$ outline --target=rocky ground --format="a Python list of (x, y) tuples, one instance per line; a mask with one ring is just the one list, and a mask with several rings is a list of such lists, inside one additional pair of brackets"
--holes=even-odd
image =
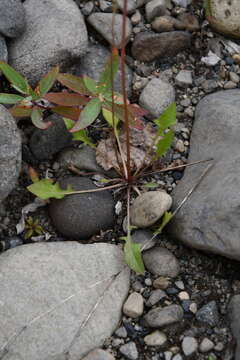
[[(27, 121), (18, 121), (17, 126), (4, 107), (0, 107), (0, 251), (7, 250), (0, 257), (0, 359), (19, 360), (71, 359), (100, 360), (128, 359), (155, 360), (180, 360), (184, 359), (221, 360), (240, 359), (239, 316), (240, 307), (239, 242), (239, 133), (240, 65), (239, 24), (240, 6), (237, 0), (228, 2), (228, 9), (217, 0), (209, 0), (210, 7), (204, 12), (202, 1), (186, 0), (128, 0), (126, 81), (129, 99), (149, 111), (148, 121), (160, 115), (169, 104), (177, 101), (177, 120), (174, 144), (163, 160), (165, 164), (176, 165), (213, 158), (214, 166), (172, 221), (163, 235), (154, 242), (149, 242), (143, 257), (147, 271), (144, 276), (131, 273), (123, 264), (120, 237), (124, 235), (125, 199), (118, 191), (72, 196), (35, 209), (34, 197), (25, 189), (31, 183), (27, 166), (32, 165), (41, 176), (60, 179), (66, 174), (73, 187), (88, 189), (98, 185), (99, 175), (92, 178), (74, 177), (68, 170), (69, 163), (84, 171), (106, 174), (96, 161), (95, 151), (73, 141), (59, 117), (53, 114), (50, 119), (56, 124), (45, 131), (37, 130)], [(96, 78), (104, 65), (111, 40), (111, 1), (34, 0), (18, 1), (2, 0), (1, 5), (5, 12), (0, 18), (0, 57), (26, 75), (32, 85), (57, 62), (63, 69), (79, 75), (84, 74)], [(202, 164), (187, 168), (150, 176), (145, 180), (157, 183), (157, 188), (149, 192), (143, 205), (144, 209), (162, 206), (163, 199), (158, 200), (157, 194), (150, 200), (153, 191), (164, 190), (172, 196), (174, 209), (198, 180), (207, 165)], [(21, 222), (22, 212), (39, 220), (44, 234), (24, 239), (24, 227)], [(139, 229), (133, 235), (134, 240), (143, 243), (151, 239), (153, 228), (144, 229), (146, 218), (136, 219)], [(116, 20), (116, 43), (120, 48), (122, 0), (118, 0), (119, 11)], [(97, 142), (103, 136), (99, 129), (103, 125), (100, 119), (90, 130), (91, 137)], [(6, 81), (2, 78), (1, 91), (9, 89)], [(120, 82), (120, 72), (115, 81), (117, 90)], [(65, 240), (81, 240), (73, 243)]]

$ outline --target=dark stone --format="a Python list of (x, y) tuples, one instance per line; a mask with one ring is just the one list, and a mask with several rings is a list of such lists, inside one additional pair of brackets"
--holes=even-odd
[(217, 305), (215, 301), (211, 301), (205, 305), (197, 311), (196, 316), (197, 320), (201, 322), (206, 323), (211, 326), (213, 327), (217, 325), (219, 321), (219, 315)]
[[(114, 223), (114, 202), (110, 192), (106, 190), (104, 191), (81, 194), (70, 195), (60, 200), (55, 199), (51, 201), (49, 208), (49, 212), (54, 225), (59, 233), (60, 233), (68, 238), (80, 240), (85, 240), (98, 233), (102, 230), (110, 229)], [(60, 185), (63, 189), (67, 187), (67, 185), (71, 185), (74, 190), (82, 190), (95, 189), (97, 188), (92, 181), (86, 178), (70, 176), (60, 180)]]
[(238, 294), (239, 295), (235, 295), (232, 297), (228, 306), (228, 315), (231, 325), (232, 332), (236, 340), (237, 344), (235, 355), (235, 360), (240, 360), (240, 316), (239, 318), (240, 310), (240, 295)]
[(190, 47), (191, 43), (191, 36), (189, 33), (182, 31), (174, 31), (170, 32), (166, 32), (158, 34), (154, 33), (146, 32), (142, 32), (136, 35), (135, 39), (132, 46), (132, 55), (138, 60), (147, 62), (162, 58), (169, 56), (174, 56), (181, 51), (186, 49)]
[(67, 130), (64, 122), (60, 116), (53, 114), (46, 119), (46, 121), (51, 121), (52, 125), (46, 130), (36, 129), (33, 134), (30, 140), (30, 148), (34, 156), (39, 160), (48, 160), (51, 156), (55, 154), (64, 148), (70, 145), (72, 141), (72, 137), (71, 133)]

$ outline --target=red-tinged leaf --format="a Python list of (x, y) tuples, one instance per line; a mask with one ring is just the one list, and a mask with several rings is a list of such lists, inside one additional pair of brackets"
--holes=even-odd
[(110, 88), (112, 87), (112, 81), (114, 78), (118, 70), (119, 61), (118, 52), (117, 48), (113, 48), (112, 51), (112, 53), (106, 63), (103, 71), (100, 76), (99, 85), (99, 91), (100, 93), (104, 92)]
[(43, 119), (43, 110), (40, 109), (36, 107), (34, 107), (31, 114), (31, 119), (33, 124), (38, 128), (44, 130), (48, 128), (48, 127), (52, 125), (52, 123), (50, 122), (44, 122)]
[(27, 94), (29, 95), (30, 91), (30, 87), (27, 81), (21, 74), (16, 71), (9, 65), (3, 61), (0, 61), (0, 69), (3, 73), (4, 75), (16, 90), (20, 92), (20, 93)]
[(142, 108), (136, 104), (129, 104), (128, 107), (128, 111), (136, 117), (141, 117), (146, 116), (149, 112), (146, 110)]
[(83, 79), (84, 78), (69, 74), (62, 74), (60, 73), (57, 78), (57, 79), (61, 84), (74, 91), (80, 94), (87, 95), (91, 95), (90, 91), (89, 91), (84, 83)]
[(58, 76), (59, 72), (59, 66), (57, 66), (50, 70), (46, 76), (41, 79), (37, 87), (37, 89), (35, 89), (36, 93), (38, 93), (41, 97), (45, 95), (52, 87)]
[(81, 111), (78, 107), (71, 107), (57, 106), (50, 109), (54, 112), (62, 116), (70, 119), (75, 121), (79, 120), (80, 115)]
[(32, 107), (29, 107), (17, 105), (8, 110), (10, 111), (9, 112), (13, 115), (11, 116), (18, 117), (30, 117), (32, 112)]
[(45, 99), (49, 101), (58, 105), (70, 107), (75, 106), (85, 105), (84, 106), (88, 103), (90, 99), (82, 95), (64, 92), (60, 92), (62, 93), (49, 93), (44, 96), (44, 100)]
[(93, 123), (99, 114), (101, 110), (101, 101), (97, 98), (93, 98), (86, 106), (82, 111), (79, 119), (75, 125), (70, 131), (71, 132), (75, 132), (85, 128)]

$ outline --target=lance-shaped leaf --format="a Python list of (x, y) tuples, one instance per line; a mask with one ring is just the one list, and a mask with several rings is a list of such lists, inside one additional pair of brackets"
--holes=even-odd
[(124, 253), (124, 255), (125, 261), (132, 270), (139, 274), (144, 274), (145, 271), (141, 253), (141, 248), (140, 244), (133, 243), (131, 239), (131, 235), (124, 237), (120, 238), (124, 240), (125, 240)]
[[(128, 114), (129, 119), (130, 127), (135, 128), (139, 130), (141, 130), (143, 129), (143, 125), (142, 121), (138, 118), (132, 110), (132, 105), (128, 105)], [(117, 117), (122, 121), (124, 122), (125, 120), (124, 106), (120, 104), (114, 104), (114, 112)], [(104, 108), (110, 111), (112, 111), (112, 105), (110, 102), (106, 101), (104, 101), (102, 105), (103, 107)]]
[(91, 95), (91, 93), (87, 88), (84, 82), (82, 77), (74, 76), (76, 75), (66, 74), (59, 74), (57, 78), (57, 79), (61, 84), (74, 91), (80, 94), (87, 95)]
[(156, 146), (156, 153), (158, 157), (160, 157), (164, 155), (171, 146), (172, 143), (174, 138), (174, 134), (172, 130), (170, 130), (165, 134), (161, 140), (159, 140)]
[(118, 125), (120, 120), (115, 116), (117, 115), (112, 115), (114, 114), (110, 111), (106, 109), (103, 109), (102, 112), (103, 115), (108, 124), (112, 127), (118, 128), (117, 127)]
[(87, 76), (84, 76), (83, 79), (84, 83), (86, 87), (89, 91), (92, 95), (93, 94), (97, 95), (99, 93), (98, 89), (98, 85), (96, 81), (93, 79)]
[(50, 109), (54, 112), (64, 117), (71, 119), (75, 121), (79, 120), (79, 118), (81, 111), (78, 107), (71, 107), (57, 106)]
[[(87, 131), (84, 129), (83, 129), (76, 132), (72, 133), (73, 140), (80, 141), (82, 141), (85, 145), (89, 145), (90, 147), (95, 148), (96, 146), (91, 140), (88, 136)], [(74, 125), (76, 123), (72, 120), (67, 118), (63, 118), (64, 121), (67, 129), (70, 130)]]
[(163, 113), (158, 119), (154, 120), (154, 123), (157, 125), (159, 134), (162, 135), (164, 131), (165, 130), (170, 127), (176, 124), (176, 103), (172, 103)]
[(101, 110), (101, 101), (98, 99), (100, 98), (93, 98), (85, 107), (82, 111), (79, 119), (74, 126), (70, 131), (71, 132), (75, 132), (85, 128), (93, 123), (99, 114)]
[(8, 110), (10, 111), (9, 112), (13, 115), (11, 116), (18, 117), (30, 117), (32, 112), (32, 107), (29, 107), (18, 105), (15, 106)]
[(35, 89), (36, 93), (38, 93), (41, 97), (45, 95), (52, 87), (58, 76), (59, 72), (59, 66), (57, 66), (50, 70), (49, 72), (46, 76), (41, 79), (37, 87), (37, 89)]
[(154, 231), (154, 235), (160, 234), (165, 226), (169, 223), (173, 216), (174, 215), (170, 212), (168, 212), (166, 211), (163, 216), (162, 221), (158, 228)]
[(3, 73), (4, 75), (15, 89), (21, 93), (30, 95), (30, 87), (27, 81), (21, 74), (14, 70), (11, 66), (6, 63), (2, 61), (0, 61), (0, 69)]
[(102, 93), (103, 93), (112, 87), (112, 82), (118, 70), (119, 62), (118, 52), (117, 48), (113, 48), (111, 55), (110, 54), (109, 58), (106, 63), (103, 71), (100, 76), (99, 83), (99, 92)]
[(25, 97), (23, 97), (19, 95), (3, 93), (0, 93), (0, 103), (5, 104), (15, 104), (25, 99), (23, 98)]
[(89, 98), (79, 94), (68, 93), (66, 92), (56, 93), (52, 92), (54, 93), (49, 93), (44, 96), (44, 99), (48, 100), (50, 102), (58, 105), (70, 107), (75, 106), (84, 106), (89, 102)]
[(31, 119), (33, 124), (38, 128), (43, 130), (48, 128), (53, 123), (49, 122), (44, 122), (43, 119), (43, 110), (40, 109), (36, 107), (34, 107), (31, 114)]
[(35, 195), (40, 198), (44, 200), (46, 200), (52, 198), (60, 199), (64, 198), (64, 196), (72, 193), (73, 191), (70, 185), (65, 190), (61, 188), (59, 184), (57, 183), (54, 184), (52, 180), (50, 179), (43, 179), (39, 181), (34, 183), (27, 187), (28, 190)]

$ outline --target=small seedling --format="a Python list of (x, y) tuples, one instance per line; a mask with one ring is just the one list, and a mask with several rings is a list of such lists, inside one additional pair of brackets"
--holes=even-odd
[(32, 236), (41, 235), (44, 233), (42, 226), (39, 223), (39, 219), (35, 219), (35, 221), (30, 215), (26, 220), (25, 228), (25, 232), (24, 237), (26, 239), (30, 239)]

